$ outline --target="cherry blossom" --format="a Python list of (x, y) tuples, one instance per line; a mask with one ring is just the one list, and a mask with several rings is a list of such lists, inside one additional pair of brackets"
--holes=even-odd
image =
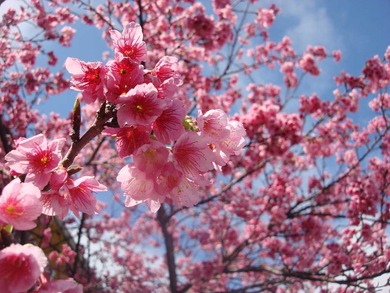
[(4, 293), (13, 292), (26, 292), (33, 287), (35, 283), (37, 283), (39, 277), (43, 272), (47, 264), (47, 259), (43, 251), (39, 247), (29, 244), (24, 245), (16, 244), (11, 244), (11, 246), (5, 248), (0, 251), (0, 286)]
[(0, 201), (0, 221), (12, 225), (15, 229), (22, 230), (28, 230), (33, 228), (37, 225), (33, 222), (42, 214), (42, 203), (38, 200), (41, 194), (39, 189), (31, 183), (21, 183), (20, 179), (15, 179), (4, 187)]

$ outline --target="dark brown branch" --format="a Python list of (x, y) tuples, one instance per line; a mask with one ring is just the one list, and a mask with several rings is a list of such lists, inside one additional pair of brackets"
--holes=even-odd
[(157, 215), (157, 219), (161, 228), (164, 239), (165, 246), (166, 250), (166, 256), (169, 274), (170, 289), (172, 293), (178, 293), (177, 284), (177, 279), (175, 259), (174, 246), (173, 240), (172, 236), (168, 230), (168, 223), (169, 219), (166, 214), (163, 204), (158, 211)]
[(104, 129), (105, 123), (115, 116), (115, 112), (111, 109), (111, 105), (105, 103), (104, 101), (101, 106), (96, 115), (96, 118), (93, 124), (82, 137), (78, 140), (72, 143), (70, 148), (65, 156), (64, 160), (62, 162), (63, 167), (67, 168), (71, 166), (75, 158), (84, 147), (93, 139), (100, 134)]

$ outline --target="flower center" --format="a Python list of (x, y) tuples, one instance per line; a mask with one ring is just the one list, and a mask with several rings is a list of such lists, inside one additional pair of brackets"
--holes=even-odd
[(136, 108), (137, 111), (141, 111), (143, 109), (142, 105), (137, 105)]

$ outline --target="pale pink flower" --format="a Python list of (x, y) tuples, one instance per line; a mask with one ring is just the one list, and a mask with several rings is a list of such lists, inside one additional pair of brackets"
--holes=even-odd
[(117, 177), (117, 181), (121, 183), (121, 187), (126, 197), (125, 206), (131, 206), (133, 202), (132, 200), (139, 201), (144, 201), (151, 198), (153, 196), (154, 188), (154, 183), (153, 179), (148, 178), (145, 173), (139, 170), (135, 166), (125, 165), (119, 172)]
[(184, 128), (182, 123), (185, 116), (185, 110), (183, 105), (180, 101), (175, 99), (171, 102), (168, 106), (154, 122), (152, 125), (152, 127), (154, 134), (161, 143), (169, 144), (173, 141), (179, 138), (182, 133), (184, 132)]
[(104, 75), (103, 64), (100, 62), (83, 62), (76, 58), (67, 58), (65, 62), (65, 67), (72, 76), (71, 81), (72, 89), (82, 92), (82, 97), (86, 103), (91, 103), (98, 99), (98, 100), (102, 100), (104, 98), (103, 93), (103, 82), (102, 82)]
[(122, 127), (127, 126), (141, 125), (148, 126), (155, 121), (157, 117), (161, 114), (164, 109), (165, 103), (163, 100), (157, 98), (157, 91), (155, 87), (151, 84), (140, 84), (142, 85), (137, 85), (134, 89), (130, 90), (125, 96), (121, 97), (121, 101), (125, 103), (118, 110), (117, 116), (119, 125)]
[(46, 186), (50, 179), (51, 173), (59, 164), (62, 158), (61, 151), (65, 143), (65, 139), (63, 138), (54, 140), (48, 143), (45, 136), (43, 134), (39, 134), (30, 138), (19, 141), (18, 145), (16, 149), (8, 153), (5, 157), (8, 166), (14, 171), (20, 174), (27, 174), (25, 182), (31, 182), (39, 188), (42, 189)]
[(203, 114), (200, 110), (197, 119), (197, 125), (202, 134), (203, 135), (209, 138), (214, 142), (223, 140), (228, 136), (230, 131), (227, 127), (228, 123), (228, 119), (226, 113), (219, 109), (214, 110), (210, 110)]
[(133, 161), (135, 166), (141, 171), (145, 173), (145, 175), (153, 179), (163, 166), (167, 163), (169, 152), (166, 146), (157, 141), (151, 141), (151, 142), (140, 147), (136, 152), (133, 157)]
[(107, 187), (99, 183), (94, 177), (90, 176), (84, 176), (75, 180), (68, 179), (66, 186), (68, 190), (68, 194), (65, 195), (70, 198), (68, 198), (69, 203), (69, 207), (77, 217), (80, 211), (89, 215), (93, 215), (99, 211), (96, 198), (94, 197), (93, 192), (98, 191), (106, 191)]
[(221, 142), (220, 146), (221, 150), (228, 156), (241, 154), (240, 153), (245, 144), (245, 138), (246, 132), (241, 122), (233, 120), (232, 120), (228, 122), (229, 136)]
[(108, 101), (115, 103), (119, 103), (118, 99), (121, 95), (125, 95), (128, 91), (132, 89), (137, 85), (143, 83), (144, 79), (143, 66), (133, 61), (128, 58), (123, 58), (119, 60), (112, 60), (107, 63), (105, 69), (104, 85), (105, 85), (104, 93)]
[(145, 43), (143, 40), (142, 28), (138, 23), (131, 22), (126, 24), (121, 34), (119, 31), (113, 30), (110, 31), (110, 35), (112, 40), (115, 53), (121, 56), (129, 58), (137, 62), (145, 61), (147, 52)]
[(68, 279), (56, 280), (43, 284), (35, 293), (82, 293), (83, 291), (83, 286), (80, 284), (76, 283), (73, 279), (69, 278)]
[(182, 177), (175, 188), (168, 194), (168, 196), (177, 207), (189, 207), (193, 206), (198, 203), (201, 195), (201, 191), (198, 185), (193, 182), (193, 181), (186, 178)]
[(105, 128), (104, 134), (109, 135), (116, 138), (116, 145), (119, 156), (122, 158), (132, 155), (138, 148), (145, 144), (149, 142), (150, 138), (150, 132), (147, 128), (142, 126), (136, 127), (130, 127), (112, 128), (108, 128), (110, 127)]
[(21, 183), (20, 178), (12, 180), (12, 181), (4, 187), (0, 201), (0, 221), (4, 222), (11, 225), (16, 229), (21, 230), (28, 230), (33, 228), (37, 225), (33, 221), (37, 219), (42, 213), (42, 204), (39, 199), (40, 195), (40, 191), (37, 187), (30, 183)]
[(5, 293), (12, 292), (26, 292), (33, 287), (38, 280), (40, 275), (42, 274), (47, 264), (47, 259), (43, 251), (39, 247), (28, 244), (24, 245), (16, 244), (11, 244), (11, 246), (7, 247), (0, 251), (0, 284), (1, 292)]
[(213, 169), (212, 159), (213, 157), (212, 151), (210, 149), (204, 138), (202, 138), (197, 134), (193, 132), (186, 132), (178, 139), (172, 150), (172, 152), (176, 166), (184, 175), (194, 180), (197, 180), (201, 178), (201, 174)]

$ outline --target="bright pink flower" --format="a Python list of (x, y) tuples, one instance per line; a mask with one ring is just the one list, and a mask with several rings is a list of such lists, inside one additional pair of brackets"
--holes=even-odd
[(125, 96), (121, 97), (121, 101), (125, 104), (119, 108), (117, 114), (118, 122), (121, 127), (128, 126), (141, 125), (148, 126), (155, 121), (157, 117), (161, 114), (164, 109), (165, 103), (163, 100), (157, 98), (157, 91), (155, 87), (151, 84), (142, 84), (137, 86), (133, 89), (128, 92)]
[(27, 292), (38, 280), (40, 275), (42, 274), (47, 263), (47, 259), (43, 251), (39, 247), (28, 244), (24, 245), (16, 244), (11, 244), (11, 246), (7, 247), (0, 251), (0, 284), (1, 292), (5, 293), (12, 292)]
[(154, 134), (161, 143), (169, 144), (173, 141), (179, 138), (182, 133), (184, 132), (184, 128), (182, 123), (185, 116), (185, 110), (183, 105), (180, 101), (175, 99), (169, 105), (161, 114), (155, 121), (152, 125), (152, 127)]
[(67, 58), (65, 62), (65, 66), (68, 71), (72, 76), (71, 82), (72, 86), (71, 88), (78, 91), (82, 91), (82, 97), (86, 103), (91, 103), (98, 99), (101, 100), (104, 98), (103, 93), (103, 84), (102, 82), (104, 74), (103, 66), (101, 62), (83, 62), (76, 58)]
[(42, 189), (46, 186), (50, 179), (51, 172), (57, 167), (61, 160), (61, 151), (65, 143), (65, 138), (54, 140), (48, 143), (45, 136), (42, 133), (28, 139), (20, 140), (16, 149), (8, 153), (5, 157), (8, 166), (14, 171), (20, 174), (27, 174), (25, 182), (31, 182), (39, 188)]
[(184, 175), (194, 180), (201, 179), (201, 174), (213, 169), (212, 160), (213, 154), (209, 147), (204, 138), (202, 138), (197, 134), (193, 132), (186, 132), (179, 138), (174, 146), (172, 151), (175, 163), (177, 168), (182, 171)]
[(119, 60), (112, 60), (106, 63), (105, 76), (104, 82), (105, 86), (104, 92), (107, 100), (114, 103), (118, 103), (118, 99), (121, 95), (125, 95), (128, 91), (132, 89), (137, 85), (143, 83), (144, 79), (143, 67), (137, 63), (128, 58), (123, 58)]
[(150, 138), (150, 132), (147, 128), (141, 126), (137, 127), (133, 127), (111, 128), (105, 128), (104, 134), (112, 136), (116, 138), (116, 145), (118, 152), (119, 156), (122, 158), (132, 155), (138, 148), (145, 144), (149, 142)]
[(320, 71), (315, 61), (314, 57), (310, 54), (304, 54), (304, 56), (300, 59), (298, 63), (299, 65), (304, 71), (309, 73), (314, 76), (318, 76), (320, 73)]
[(107, 187), (99, 183), (94, 177), (90, 176), (85, 176), (74, 180), (68, 179), (66, 186), (69, 193), (65, 195), (70, 197), (68, 199), (70, 207), (69, 207), (77, 217), (80, 211), (89, 215), (93, 215), (99, 211), (96, 198), (94, 197), (93, 192), (98, 191), (106, 191)]
[(140, 25), (136, 23), (132, 22), (125, 25), (122, 33), (118, 32), (120, 31), (112, 30), (110, 31), (110, 35), (112, 40), (115, 53), (122, 57), (126, 57), (134, 61), (139, 62), (146, 60), (146, 55), (147, 51), (145, 42), (143, 42), (143, 38), (142, 29)]
[(134, 164), (138, 169), (146, 174), (149, 178), (154, 178), (160, 170), (167, 162), (169, 153), (168, 149), (164, 145), (159, 142), (155, 141), (151, 141), (151, 142), (140, 147), (136, 152), (133, 157)]
[(11, 225), (16, 229), (21, 230), (28, 230), (33, 228), (37, 225), (33, 221), (37, 219), (37, 217), (41, 215), (42, 211), (42, 204), (39, 199), (40, 195), (40, 191), (37, 187), (30, 183), (21, 183), (19, 178), (13, 180), (4, 187), (0, 201), (0, 221), (4, 222)]
[(202, 134), (209, 138), (214, 142), (223, 140), (228, 136), (230, 131), (227, 127), (228, 123), (228, 119), (226, 113), (223, 111), (218, 109), (216, 110), (210, 110), (203, 114), (199, 110), (199, 114), (197, 120), (197, 124)]
[(44, 284), (34, 293), (51, 293), (55, 292), (68, 293), (82, 293), (83, 291), (83, 286), (80, 284), (76, 283), (73, 279), (69, 278), (70, 279), (55, 280)]
[(135, 167), (134, 166), (126, 165), (119, 172), (117, 177), (117, 181), (121, 183), (121, 187), (126, 197), (125, 205), (129, 207), (130, 206), (134, 205), (134, 201), (144, 201), (152, 198), (154, 191), (154, 181), (146, 176), (146, 174)]

